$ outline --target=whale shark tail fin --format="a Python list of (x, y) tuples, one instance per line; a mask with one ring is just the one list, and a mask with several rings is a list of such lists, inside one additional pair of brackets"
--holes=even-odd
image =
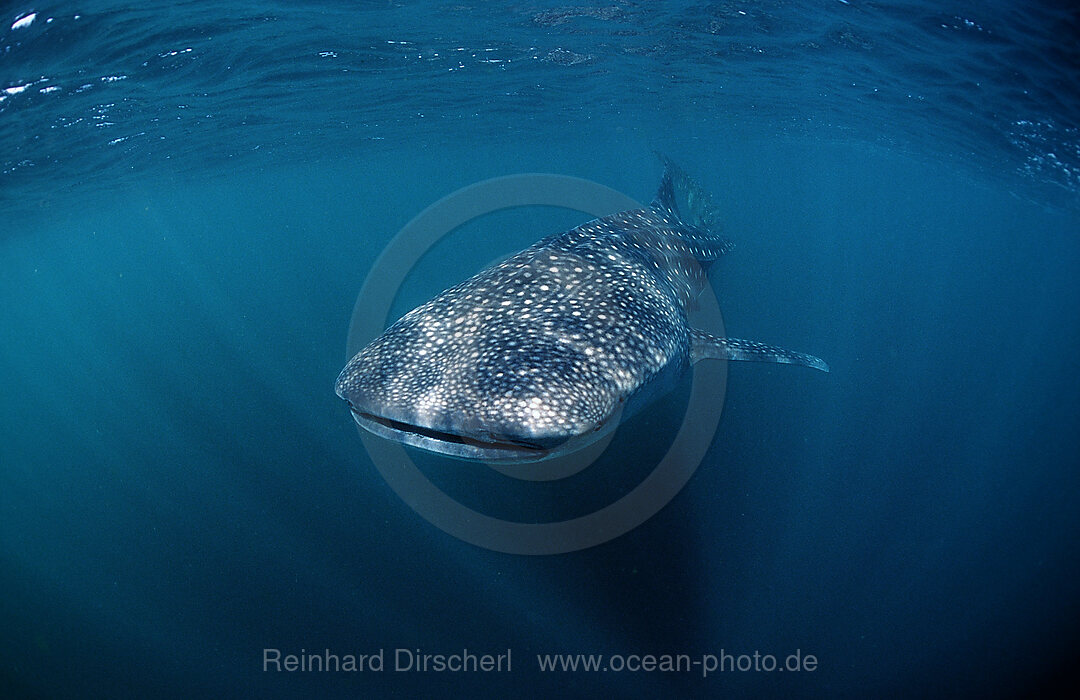
[(683, 226), (680, 235), (691, 248), (698, 259), (703, 262), (714, 260), (732, 249), (734, 245), (719, 234), (720, 218), (716, 207), (708, 193), (669, 158), (657, 153), (664, 166), (664, 173), (656, 195), (650, 207), (675, 217)]

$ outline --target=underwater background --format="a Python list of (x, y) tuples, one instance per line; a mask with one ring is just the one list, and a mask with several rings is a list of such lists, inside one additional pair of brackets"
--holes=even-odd
[[(86, 2), (0, 4), (0, 695), (7, 697), (534, 697), (571, 696), (1006, 697), (1050, 689), (1073, 673), (1080, 634), (1080, 420), (1080, 15), (1070, 2), (769, 2), (564, 4), (556, 2)], [(440, 532), (406, 505), (376, 472), (345, 406), (334, 392), (356, 294), (380, 251), (420, 210), (457, 189), (496, 176), (540, 171), (590, 179), (647, 203), (662, 172), (653, 151), (667, 153), (714, 195), (735, 248), (710, 270), (728, 333), (819, 355), (833, 368), (828, 375), (788, 366), (731, 363), (720, 429), (694, 477), (662, 511), (631, 532), (594, 548), (556, 556), (522, 557), (481, 549)], [(399, 314), (499, 257), (589, 217), (536, 206), (470, 221), (419, 262), (394, 304)], [(537, 654), (794, 654), (815, 656), (813, 672), (540, 672)], [(639, 477), (643, 453), (669, 442), (684, 391), (618, 433), (605, 459)], [(264, 671), (266, 648), (288, 653), (387, 654), (384, 672)], [(509, 673), (392, 671), (396, 648), (435, 654), (513, 654)], [(586, 473), (565, 492), (490, 497), (486, 505), (536, 518), (586, 494)], [(425, 467), (461, 495), (498, 480), (484, 465), (443, 462)]]

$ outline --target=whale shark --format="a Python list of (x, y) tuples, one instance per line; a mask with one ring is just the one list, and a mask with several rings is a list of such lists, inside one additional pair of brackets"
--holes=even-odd
[(796, 364), (827, 372), (829, 366), (817, 357), (758, 342), (717, 336), (689, 325), (687, 311), (708, 283), (705, 268), (733, 247), (720, 233), (719, 214), (710, 196), (672, 161), (663, 157), (664, 171), (656, 196), (648, 206), (603, 217), (546, 238), (444, 291), (404, 315), (348, 361), (334, 385), (358, 425), (381, 437), (440, 454), (483, 462), (522, 463), (548, 459), (581, 449), (609, 433), (617, 424), (675, 387), (693, 363), (706, 359), (759, 361)]

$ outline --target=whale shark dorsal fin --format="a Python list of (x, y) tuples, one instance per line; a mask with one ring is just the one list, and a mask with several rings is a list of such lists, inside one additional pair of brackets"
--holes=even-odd
[(717, 208), (708, 192), (701, 187), (697, 182), (683, 171), (672, 159), (661, 153), (656, 153), (664, 167), (662, 179), (651, 206), (662, 209), (674, 215), (684, 223), (711, 232), (718, 232), (721, 224)]
[(650, 207), (663, 214), (674, 218), (679, 224), (677, 235), (700, 262), (710, 262), (733, 249), (732, 242), (720, 235), (721, 223), (717, 208), (708, 192), (669, 158), (657, 153), (664, 166), (663, 177)]
[(703, 359), (714, 359), (771, 362), (801, 365), (828, 372), (829, 366), (820, 358), (753, 341), (731, 338), (721, 338), (697, 329), (690, 329), (691, 359), (694, 363)]

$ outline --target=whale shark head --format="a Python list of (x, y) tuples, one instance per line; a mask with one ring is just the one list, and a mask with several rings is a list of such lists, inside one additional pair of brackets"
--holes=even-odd
[(402, 340), (409, 333), (393, 328), (354, 357), (340, 374), (335, 387), (337, 395), (347, 402), (356, 424), (376, 435), (426, 450), (456, 457), (493, 462), (530, 462), (551, 458), (580, 448), (604, 435), (613, 422), (607, 419), (617, 403), (583, 400), (588, 387), (559, 381), (558, 373), (550, 371), (559, 365), (558, 348), (533, 346), (513, 359), (502, 358), (499, 370), (488, 371), (481, 362), (468, 367), (452, 349), (436, 352)]
[[(335, 392), (347, 402), (356, 424), (376, 435), (419, 448), (455, 457), (493, 462), (531, 462), (555, 457), (578, 449), (602, 437), (618, 420), (611, 420), (621, 404), (618, 388), (593, 360), (596, 351), (576, 344), (564, 333), (544, 332), (544, 325), (518, 319), (496, 299), (484, 298), (473, 304), (450, 303), (437, 297), (401, 319), (351, 359), (337, 378)], [(491, 312), (493, 305), (505, 313)]]

